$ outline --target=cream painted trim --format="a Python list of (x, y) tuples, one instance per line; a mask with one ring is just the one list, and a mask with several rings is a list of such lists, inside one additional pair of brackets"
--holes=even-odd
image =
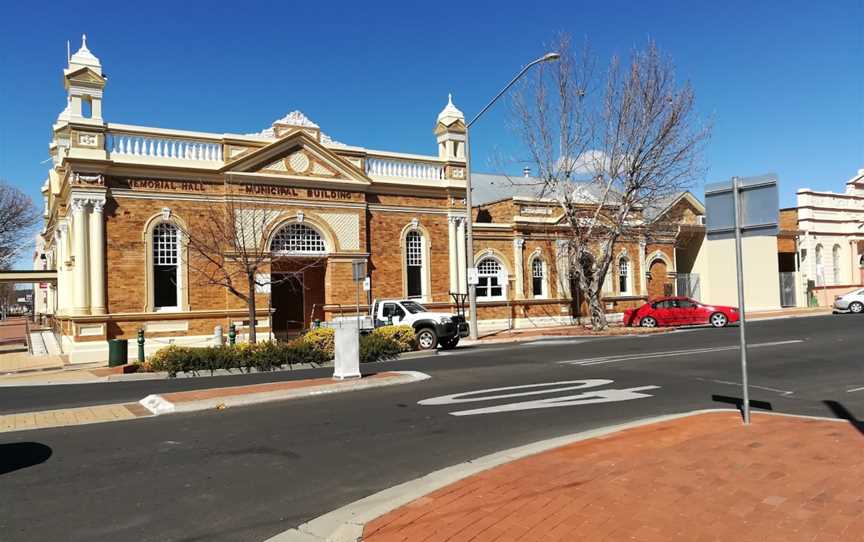
[[(528, 269), (531, 280), (529, 285), (531, 294), (530, 299), (549, 299), (550, 294), (549, 289), (550, 278), (549, 275), (549, 268), (547, 260), (543, 255), (539, 247), (530, 254), (528, 261)], [(533, 289), (533, 264), (535, 260), (540, 260), (543, 274), (541, 292), (540, 296), (535, 295)]]
[(184, 332), (189, 330), (189, 321), (176, 321), (170, 320), (168, 321), (164, 321), (146, 322), (144, 325), (145, 332), (151, 332), (155, 333), (160, 332)]
[(77, 324), (75, 331), (76, 331), (75, 335), (81, 337), (101, 336), (104, 335), (104, 326), (101, 324)]
[[(159, 212), (148, 219), (142, 233), (145, 252), (145, 296), (143, 312), (182, 312), (189, 311), (189, 297), (188, 238), (185, 232), (189, 230), (186, 223), (172, 212), (168, 219), (164, 218), (163, 213)], [(165, 307), (157, 311), (155, 307), (155, 293), (153, 271), (153, 247), (152, 236), (154, 228), (163, 222), (171, 224), (178, 228), (178, 239), (180, 243), (179, 252), (179, 262), (177, 274), (178, 280), (178, 307)]]
[[(331, 204), (316, 200), (275, 199), (271, 198), (249, 196), (239, 197), (231, 197), (233, 202), (242, 203), (266, 204), (277, 206), (296, 206), (311, 207), (364, 209), (368, 206), (364, 202)], [(169, 200), (224, 203), (225, 196), (199, 196), (188, 194), (181, 194), (135, 191), (127, 189), (112, 189), (112, 196), (116, 198), (137, 199), (153, 199), (163, 201)]]
[(659, 250), (657, 250), (645, 257), (644, 266), (645, 273), (650, 272), (650, 267), (653, 262), (658, 259), (662, 260), (667, 266), (667, 272), (674, 272), (675, 270), (672, 262), (665, 253)]
[(174, 129), (157, 128), (115, 123), (106, 123), (106, 127), (107, 131), (127, 132), (145, 135), (149, 134), (164, 135), (175, 137), (185, 137), (197, 139), (210, 139), (214, 142), (220, 142), (224, 136), (231, 134), (220, 134)]

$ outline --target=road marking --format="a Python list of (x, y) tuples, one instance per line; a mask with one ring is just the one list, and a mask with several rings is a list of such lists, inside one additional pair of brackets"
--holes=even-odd
[(860, 387), (847, 390), (845, 391), (848, 393), (850, 393), (864, 390), (864, 386)]
[[(791, 395), (795, 393), (794, 391), (783, 390), (769, 387), (750, 384), (748, 384), (748, 387), (778, 393), (782, 395)], [(708, 379), (696, 378), (699, 380), (712, 382), (727, 385), (742, 386), (742, 383), (738, 382), (731, 381), (727, 381), (712, 379)]]
[[(623, 389), (607, 389), (593, 390), (573, 395), (530, 400), (474, 409), (452, 412), (448, 414), (455, 416), (463, 416), (572, 406), (623, 401), (653, 397), (653, 395), (639, 392), (661, 388), (658, 386), (649, 385)], [(486, 401), (542, 394), (548, 394), (579, 389), (592, 388), (611, 384), (613, 380), (601, 379), (587, 379), (589, 380), (564, 381), (487, 389), (440, 396), (420, 401), (417, 403), (424, 406), (435, 405), (444, 405)], [(495, 394), (499, 392), (528, 389), (533, 388), (547, 388), (538, 390), (511, 393)], [(483, 394), (480, 398), (474, 396)]]
[[(739, 345), (734, 346), (701, 348), (651, 353), (640, 353), (573, 360), (561, 361), (556, 363), (562, 364), (586, 366), (635, 360), (672, 357), (705, 353), (738, 350)], [(748, 349), (763, 347), (776, 346), (801, 343), (804, 340), (790, 340), (788, 341), (781, 341), (761, 343), (749, 344)]]

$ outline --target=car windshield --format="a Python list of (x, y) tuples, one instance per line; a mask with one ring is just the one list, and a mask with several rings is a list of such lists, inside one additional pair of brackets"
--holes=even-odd
[(408, 311), (413, 314), (421, 313), (422, 312), (426, 312), (427, 309), (418, 303), (411, 301), (402, 302), (402, 306)]

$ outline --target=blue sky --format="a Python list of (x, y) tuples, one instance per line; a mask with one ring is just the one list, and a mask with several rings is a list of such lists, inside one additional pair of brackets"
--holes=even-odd
[[(50, 125), (65, 104), (61, 77), (67, 38), (76, 51), (83, 31), (109, 77), (103, 113), (107, 121), (180, 129), (242, 133), (258, 131), (293, 109), (300, 109), (338, 141), (373, 148), (425, 154), (436, 153), (432, 126), (450, 91), (457, 106), (470, 117), (527, 62), (542, 54), (560, 30), (589, 40), (604, 64), (612, 53), (625, 53), (651, 36), (675, 61), (679, 78), (693, 83), (700, 112), (715, 119), (715, 130), (706, 154), (709, 181), (773, 171), (781, 177), (781, 206), (794, 206), (794, 191), (800, 187), (838, 190), (864, 163), (864, 0), (813, 1), (645, 2), (542, 2), (468, 2), (177, 2), (11, 2), (4, 6), (0, 37), (0, 176), (38, 198), (45, 172)], [(494, 108), (471, 132), (475, 171), (496, 170), (496, 155), (520, 155), (518, 142), (507, 125), (508, 107)], [(701, 197), (701, 178), (693, 189)]]

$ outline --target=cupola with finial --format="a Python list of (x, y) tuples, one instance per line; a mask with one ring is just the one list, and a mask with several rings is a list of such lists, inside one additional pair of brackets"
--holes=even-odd
[(64, 86), (67, 92), (67, 106), (58, 118), (58, 122), (63, 121), (90, 124), (102, 124), (102, 103), (103, 91), (107, 78), (103, 73), (100, 61), (88, 48), (86, 35), (82, 35), (82, 44), (78, 51), (68, 57), (68, 66), (64, 71)]
[(466, 128), (464, 115), (459, 109), (455, 107), (452, 101), (452, 95), (448, 94), (448, 102), (444, 109), (439, 113), (434, 131), (437, 138), (439, 154), (439, 158), (446, 160), (454, 160), (463, 161), (465, 157)]

